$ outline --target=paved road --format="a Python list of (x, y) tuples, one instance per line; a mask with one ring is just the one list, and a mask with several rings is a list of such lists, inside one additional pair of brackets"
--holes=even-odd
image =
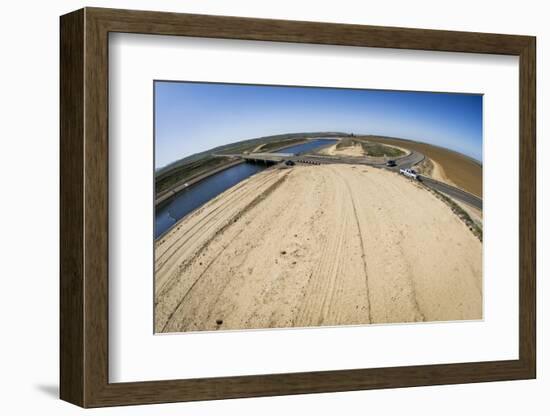
[(464, 191), (460, 189), (438, 181), (424, 176), (420, 176), (420, 181), (425, 185), (429, 187), (447, 195), (453, 198), (466, 203), (479, 209), (482, 210), (482, 199), (474, 195)]
[(421, 153), (414, 151), (413, 150), (410, 154), (402, 158), (398, 159), (395, 160), (395, 161), (397, 165), (394, 169), (394, 170), (405, 169), (409, 169), (421, 162), (425, 159), (425, 155)]
[[(384, 162), (373, 162), (369, 161), (365, 158), (304, 154), (293, 155), (289, 154), (265, 153), (261, 154), (245, 155), (234, 154), (225, 156), (248, 159), (260, 159), (264, 158), (266, 162), (277, 163), (286, 160), (290, 160), (296, 163), (311, 164), (332, 164), (336, 163), (343, 164), (360, 164), (372, 166), (397, 172), (401, 169), (410, 169), (425, 159), (425, 154), (412, 150), (410, 154), (404, 157), (395, 159), (396, 167), (387, 167)], [(448, 196), (482, 210), (482, 199), (474, 195), (452, 186), (425, 176), (419, 176), (420, 181), (425, 185)]]
[[(395, 161), (397, 166), (393, 167), (388, 167), (383, 163), (375, 163), (369, 162), (365, 159), (336, 157), (312, 155), (307, 155), (289, 158), (296, 162), (318, 164), (343, 163), (350, 164), (363, 164), (377, 167), (399, 172), (400, 169), (409, 169), (421, 162), (425, 159), (425, 155), (419, 152), (413, 151), (408, 155)], [(420, 181), (425, 185), (450, 197), (470, 205), (481, 210), (482, 208), (482, 199), (474, 195), (460, 189), (436, 180), (423, 176), (419, 176)]]
[[(482, 199), (468, 192), (447, 184), (425, 176), (419, 175), (419, 180), (425, 185), (450, 197), (468, 204), (482, 210)], [(396, 160), (397, 166), (390, 169), (398, 171), (400, 169), (410, 169), (414, 166), (423, 161), (426, 157), (422, 153), (413, 151), (410, 155), (398, 160)]]
[[(387, 168), (385, 162), (372, 162), (362, 158), (354, 157), (326, 156), (306, 154), (302, 156), (296, 156), (288, 159), (300, 162), (302, 161), (322, 164), (333, 163), (359, 164), (363, 164), (367, 165)], [(425, 157), (422, 153), (413, 151), (409, 155), (395, 160), (397, 166), (387, 169), (397, 171), (402, 168), (403, 169), (411, 168), (413, 166), (423, 161)]]

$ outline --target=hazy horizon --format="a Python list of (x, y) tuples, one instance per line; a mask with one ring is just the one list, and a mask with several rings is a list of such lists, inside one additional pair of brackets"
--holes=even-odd
[(260, 137), (291, 133), (314, 132), (342, 132), (360, 135), (379, 135), (417, 141), (447, 148), (458, 152), (482, 162), (482, 94), (470, 94), (346, 89), (316, 87), (298, 87), (159, 81), (155, 81), (155, 168), (159, 169), (175, 161), (222, 145)]

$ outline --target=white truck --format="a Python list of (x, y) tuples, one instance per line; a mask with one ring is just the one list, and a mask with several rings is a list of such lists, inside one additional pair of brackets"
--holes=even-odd
[(416, 180), (417, 178), (418, 180), (418, 176), (417, 172), (411, 169), (400, 169), (400, 173), (403, 174), (403, 175)]

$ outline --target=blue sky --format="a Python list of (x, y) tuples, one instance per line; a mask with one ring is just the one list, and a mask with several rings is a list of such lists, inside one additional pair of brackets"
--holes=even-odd
[(159, 168), (178, 159), (221, 145), (245, 139), (284, 133), (323, 131), (337, 131), (390, 136), (426, 142), (458, 151), (481, 161), (482, 157), (482, 95), (419, 92), (318, 88), (175, 82), (155, 81), (155, 167)]

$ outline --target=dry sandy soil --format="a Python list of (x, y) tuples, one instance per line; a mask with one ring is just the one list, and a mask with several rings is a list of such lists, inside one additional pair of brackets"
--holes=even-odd
[(479, 228), (483, 230), (483, 215), (482, 210), (476, 208), (468, 204), (462, 202), (455, 199), (452, 200), (465, 211)]
[(445, 172), (439, 163), (434, 161), (429, 158), (425, 158), (421, 163), (414, 166), (414, 169), (423, 175), (429, 177), (456, 187), (458, 186), (453, 182), (446, 176)]
[(435, 161), (431, 160), (433, 167), (433, 169), (430, 176), (434, 179), (444, 182), (448, 184), (456, 187), (457, 185), (447, 176), (445, 171), (440, 164)]
[(326, 165), (322, 166), (296, 166), (290, 169), (268, 169), (236, 185), (183, 219), (155, 244), (155, 323), (157, 332), (264, 328), (478, 319), (482, 318), (482, 245), (446, 204), (416, 183), (394, 173), (370, 167), (349, 165)]
[[(356, 143), (349, 146), (343, 147), (338, 148), (336, 144), (324, 148), (317, 152), (322, 155), (334, 156), (347, 157), (363, 157), (368, 156), (368, 152), (365, 151), (363, 147), (360, 143)], [(392, 145), (388, 145), (386, 146), (396, 148), (406, 153), (402, 157), (411, 153), (406, 149)], [(374, 161), (385, 161), (386, 159), (382, 157), (370, 157)]]
[(368, 140), (386, 144), (400, 146), (404, 148), (421, 152), (437, 164), (442, 172), (439, 178), (435, 177), (433, 179), (438, 179), (469, 192), (479, 197), (482, 197), (482, 169), (481, 165), (468, 157), (444, 148), (422, 143), (382, 137), (368, 137)]
[(350, 146), (345, 147), (337, 148), (337, 145), (333, 145), (325, 148), (319, 151), (318, 153), (323, 155), (336, 156), (342, 156), (361, 157), (365, 155), (365, 152), (360, 144), (355, 144)]

